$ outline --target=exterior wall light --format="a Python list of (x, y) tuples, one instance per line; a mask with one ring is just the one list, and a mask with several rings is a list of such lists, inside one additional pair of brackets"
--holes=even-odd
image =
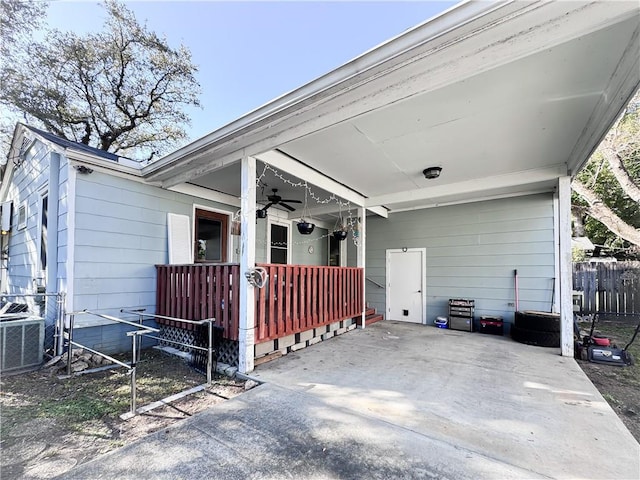
[(74, 168), (81, 174), (86, 174), (84, 175), (91, 174), (93, 171), (94, 170), (90, 168), (83, 165), (79, 165)]

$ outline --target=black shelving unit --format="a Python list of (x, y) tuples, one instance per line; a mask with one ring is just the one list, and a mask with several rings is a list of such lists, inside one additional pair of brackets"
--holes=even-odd
[(449, 299), (449, 329), (472, 332), (473, 328), (474, 300), (462, 299)]

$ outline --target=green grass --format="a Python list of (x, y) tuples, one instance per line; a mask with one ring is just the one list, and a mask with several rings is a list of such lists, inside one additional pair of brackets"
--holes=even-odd
[[(91, 428), (92, 422), (99, 421), (106, 424), (113, 425), (119, 421), (119, 415), (128, 412), (130, 407), (130, 376), (123, 368), (115, 368), (107, 371), (63, 379), (59, 379), (55, 372), (35, 372), (2, 378), (2, 393), (14, 400), (2, 402), (2, 419), (0, 431), (0, 439), (5, 442), (14, 430), (20, 428), (24, 424), (35, 419), (47, 419), (54, 422), (61, 431), (81, 431), (86, 428)], [(137, 405), (144, 405), (204, 382), (204, 376), (193, 371), (181, 361), (152, 350), (144, 353), (143, 361), (138, 364), (137, 393)]]

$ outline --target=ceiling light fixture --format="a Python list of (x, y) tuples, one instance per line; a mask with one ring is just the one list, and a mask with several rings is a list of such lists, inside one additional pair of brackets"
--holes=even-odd
[(423, 170), (423, 174), (426, 179), (434, 179), (439, 177), (442, 170), (442, 167), (429, 167)]

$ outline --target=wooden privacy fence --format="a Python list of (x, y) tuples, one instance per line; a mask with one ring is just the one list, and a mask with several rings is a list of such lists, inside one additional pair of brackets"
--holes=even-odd
[(582, 293), (581, 312), (587, 314), (602, 313), (625, 314), (640, 314), (640, 262), (617, 262), (605, 263), (583, 262), (573, 264), (573, 290)]
[(363, 269), (358, 268), (292, 265), (259, 264), (268, 272), (268, 280), (264, 288), (256, 289), (256, 321), (255, 342), (258, 343), (279, 338), (361, 315), (364, 306), (363, 291)]
[[(224, 328), (223, 337), (230, 340), (238, 340), (239, 328), (239, 264), (194, 264), (192, 265), (156, 265), (157, 274), (156, 309), (156, 314), (190, 320), (200, 320), (210, 318), (216, 318), (215, 324)], [(190, 324), (169, 320), (157, 319), (158, 323), (189, 329), (194, 327)]]

